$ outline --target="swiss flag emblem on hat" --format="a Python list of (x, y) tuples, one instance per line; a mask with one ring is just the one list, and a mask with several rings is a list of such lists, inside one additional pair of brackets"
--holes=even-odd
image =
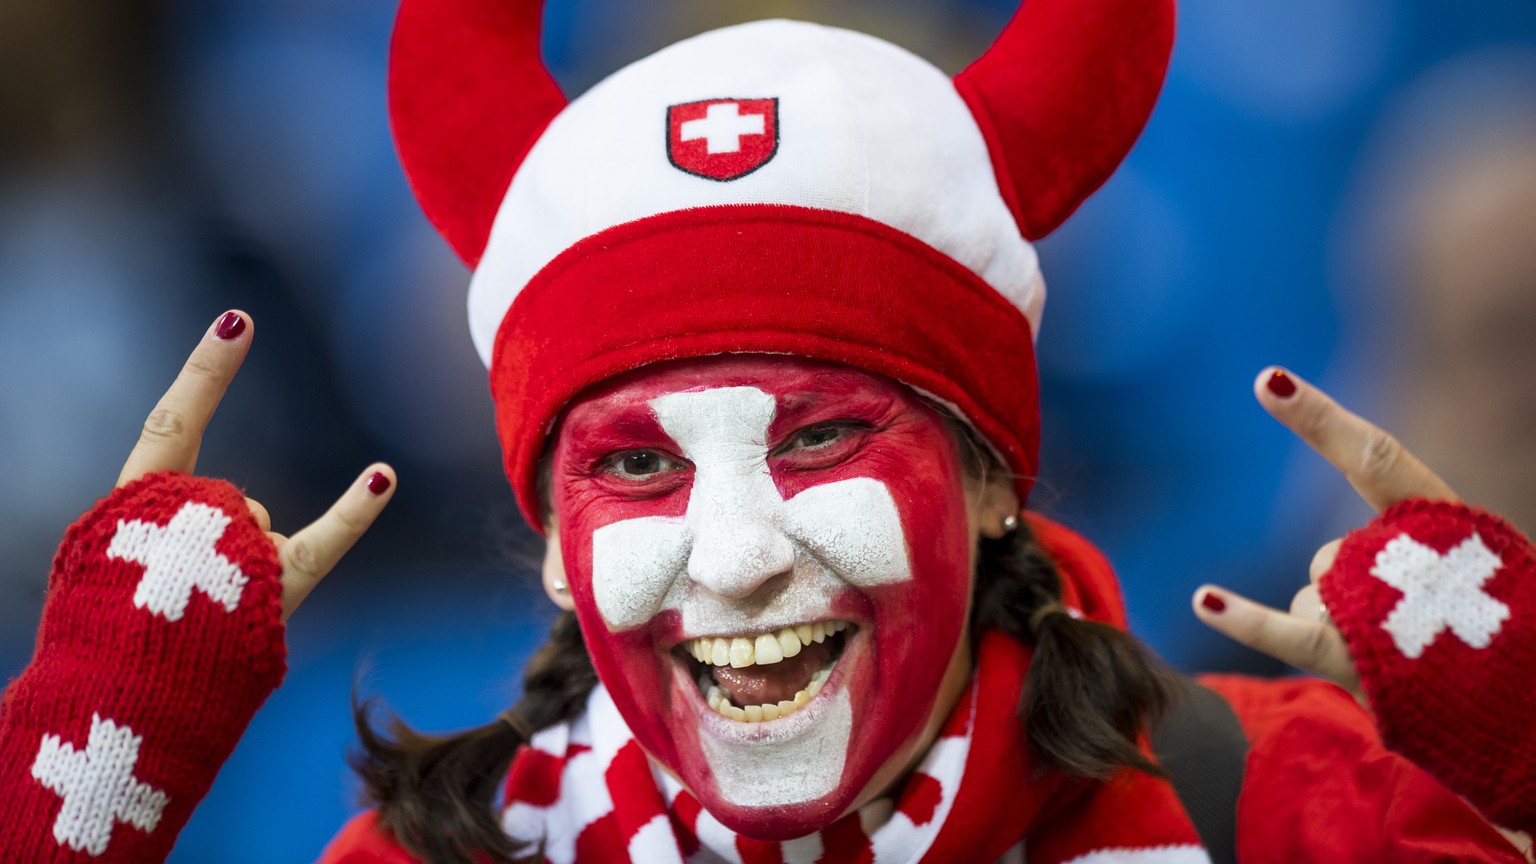
[(777, 99), (739, 99), (719, 98), (668, 106), (668, 156), (673, 165), (684, 172), (710, 180), (729, 181), (747, 175), (769, 162), (776, 153), (778, 145)]

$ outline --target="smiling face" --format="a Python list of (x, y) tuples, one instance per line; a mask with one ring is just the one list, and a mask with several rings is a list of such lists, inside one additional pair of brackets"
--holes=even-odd
[(904, 386), (845, 367), (783, 357), (735, 356), (654, 366), (609, 383), (572, 404), (562, 422), (553, 456), (552, 503), (571, 594), (596, 670), (640, 743), (730, 829), (765, 840), (812, 833), (882, 791), (922, 752), (963, 686), (970, 670), (965, 630), (977, 520), (956, 443), (943, 418)]

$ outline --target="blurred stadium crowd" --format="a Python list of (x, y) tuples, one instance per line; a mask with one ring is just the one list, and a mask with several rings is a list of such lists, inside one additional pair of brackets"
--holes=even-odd
[[(519, 522), (501, 472), (486, 386), (463, 321), (466, 272), (418, 213), (393, 158), (383, 97), (392, 4), (381, 0), (10, 0), (0, 7), (0, 675), (13, 676), (27, 661), (53, 548), (65, 525), (110, 486), (148, 411), (203, 328), (227, 307), (248, 309), (258, 332), (253, 352), (208, 435), (200, 470), (242, 484), (289, 532), (316, 516), (370, 459), (397, 466), (401, 490), (381, 523), (290, 624), (290, 681), (269, 703), (182, 839), (172, 862), (309, 860), (355, 805), (343, 758), (352, 737), (347, 699), (354, 681), (427, 729), (479, 724), (509, 703), (520, 665), (548, 620), (529, 565), (539, 547)], [(1200, 627), (1186, 609), (1194, 585), (1214, 580), (1282, 605), (1303, 579), (1314, 548), (1369, 515), (1341, 480), (1258, 410), (1247, 390), (1264, 363), (1285, 363), (1391, 429), (1466, 496), (1536, 529), (1536, 9), (1528, 0), (1451, 4), (1417, 0), (1188, 0), (1166, 91), (1149, 128), (1121, 172), (1040, 250), (1051, 292), (1041, 336), (1046, 455), (1035, 506), (1077, 527), (1107, 550), (1124, 578), (1137, 631), (1180, 668), (1282, 671)], [(957, 71), (990, 40), (1015, 0), (654, 0), (549, 0), (545, 54), (572, 95), (623, 64), (691, 33), (756, 17), (799, 17), (874, 32)]]

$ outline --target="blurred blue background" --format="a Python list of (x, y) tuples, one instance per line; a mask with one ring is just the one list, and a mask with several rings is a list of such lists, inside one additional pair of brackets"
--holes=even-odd
[[(256, 346), (210, 432), (199, 469), (245, 486), (288, 532), (313, 519), (369, 460), (397, 465), (400, 491), (379, 525), (291, 622), (289, 680), (261, 713), (177, 847), (172, 862), (309, 861), (356, 806), (343, 756), (351, 743), (349, 687), (381, 695), (412, 724), (437, 731), (484, 723), (512, 700), (522, 659), (541, 640), (550, 615), (530, 566), (540, 547), (520, 524), (500, 469), (486, 386), (463, 321), (467, 273), (419, 215), (394, 160), (383, 103), (391, 7), (380, 0), (11, 0), (0, 8), (0, 676), (26, 665), (56, 537), (111, 484), (143, 418), (207, 323), (236, 305), (256, 319)], [(1050, 289), (1041, 339), (1046, 455), (1036, 506), (1080, 529), (1108, 551), (1125, 581), (1136, 630), (1181, 669), (1283, 670), (1201, 628), (1187, 609), (1193, 587), (1215, 580), (1282, 606), (1303, 581), (1314, 548), (1370, 515), (1338, 477), (1261, 412), (1248, 390), (1263, 365), (1282, 362), (1393, 429), (1465, 494), (1536, 528), (1536, 466), (1529, 445), (1536, 400), (1536, 7), (1526, 0), (1456, 4), (1413, 0), (1185, 2), (1170, 80), (1152, 122), (1124, 169), (1040, 250)], [(954, 72), (981, 50), (1013, 10), (1010, 0), (743, 0), (737, 3), (554, 0), (548, 12), (546, 59), (573, 95), (625, 63), (686, 35), (737, 21), (782, 15), (856, 27), (908, 46)]]

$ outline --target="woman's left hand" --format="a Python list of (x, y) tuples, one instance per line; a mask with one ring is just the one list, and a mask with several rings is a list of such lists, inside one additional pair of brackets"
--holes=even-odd
[[(1270, 367), (1255, 380), (1255, 394), (1262, 406), (1336, 467), (1378, 513), (1409, 498), (1455, 502), (1459, 500), (1447, 484), (1409, 453), (1393, 436), (1340, 406), (1323, 392), (1279, 368)], [(1227, 590), (1207, 585), (1196, 590), (1193, 600), (1196, 615), (1209, 626), (1246, 645), (1295, 666), (1331, 680), (1348, 690), (1363, 705), (1368, 705), (1359, 670), (1344, 636), (1328, 617), (1319, 595), (1318, 582), (1332, 567), (1343, 541), (1341, 537), (1321, 546), (1310, 564), (1310, 582), (1294, 595), (1288, 613), (1271, 608)], [(1491, 823), (1530, 861), (1536, 861), (1531, 834)]]
[[(1253, 388), (1261, 405), (1333, 465), (1377, 512), (1409, 498), (1459, 501), (1450, 487), (1405, 449), (1393, 436), (1340, 406), (1325, 393), (1283, 370), (1273, 367), (1262, 371)], [(1365, 699), (1356, 665), (1342, 635), (1327, 617), (1316, 586), (1321, 576), (1330, 569), (1343, 538), (1324, 544), (1314, 555), (1310, 568), (1310, 583), (1296, 593), (1286, 613), (1218, 587), (1202, 585), (1194, 595), (1194, 611), (1207, 625), (1252, 648), (1338, 683), (1364, 704)]]

